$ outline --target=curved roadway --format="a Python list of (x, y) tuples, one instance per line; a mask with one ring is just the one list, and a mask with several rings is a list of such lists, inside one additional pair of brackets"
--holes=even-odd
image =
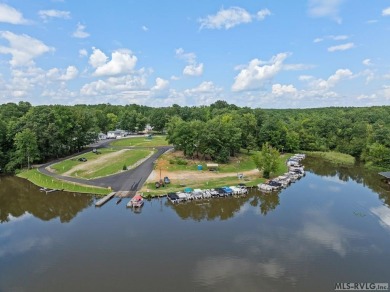
[(47, 163), (39, 167), (38, 170), (42, 173), (65, 181), (74, 182), (87, 185), (110, 188), (114, 191), (136, 191), (140, 189), (153, 170), (155, 160), (169, 149), (174, 148), (171, 146), (154, 147), (158, 150), (138, 166), (133, 169), (109, 176), (89, 180), (59, 175), (49, 171), (46, 168), (51, 165), (58, 162), (90, 151), (94, 148), (101, 148), (106, 146), (112, 141), (104, 141), (89, 148), (83, 151), (68, 157)]

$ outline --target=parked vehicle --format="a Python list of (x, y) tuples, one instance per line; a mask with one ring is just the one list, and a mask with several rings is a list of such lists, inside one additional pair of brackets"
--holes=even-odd
[(164, 184), (170, 184), (170, 180), (167, 176), (165, 178), (164, 176), (163, 182), (164, 180)]
[(78, 161), (82, 162), (86, 162), (88, 160), (84, 157), (80, 157), (79, 159), (78, 157)]

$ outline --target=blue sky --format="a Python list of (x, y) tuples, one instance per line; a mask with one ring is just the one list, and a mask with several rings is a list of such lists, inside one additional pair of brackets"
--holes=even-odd
[(192, 106), (207, 105), (221, 99), (242, 106), (269, 108), (306, 108), (310, 107), (390, 105), (390, 0), (359, 0), (236, 1), (202, 0), (133, 1), (19, 0), (0, 1), (0, 103), (28, 101), (34, 105), (45, 104), (96, 104), (100, 103), (123, 104), (134, 103), (157, 107), (175, 104)]

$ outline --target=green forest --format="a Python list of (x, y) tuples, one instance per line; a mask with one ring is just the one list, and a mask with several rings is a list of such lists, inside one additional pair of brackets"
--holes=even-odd
[(133, 104), (124, 106), (107, 104), (66, 106), (62, 105), (53, 105), (33, 106), (27, 102), (0, 104), (0, 167), (3, 172), (12, 173), (19, 169), (28, 167), (33, 163), (41, 163), (77, 152), (97, 138), (98, 133), (118, 129), (134, 132), (144, 129), (146, 124), (150, 124), (155, 132), (163, 132), (167, 134), (168, 141), (187, 156), (213, 160), (219, 162), (226, 162), (242, 150), (247, 151), (261, 149), (262, 145), (267, 143), (281, 152), (312, 151), (334, 151), (349, 154), (369, 165), (382, 168), (390, 168), (390, 106), (364, 107), (339, 107), (304, 109), (255, 109), (229, 104), (225, 101), (218, 101), (208, 106), (191, 107), (175, 105), (157, 108)]

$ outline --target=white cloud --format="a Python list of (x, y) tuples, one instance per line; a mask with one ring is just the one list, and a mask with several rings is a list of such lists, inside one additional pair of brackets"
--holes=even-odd
[(54, 48), (49, 47), (39, 40), (33, 38), (27, 35), (18, 35), (8, 31), (0, 31), (0, 37), (6, 39), (9, 43), (9, 47), (0, 46), (0, 53), (5, 54), (11, 54), (12, 58), (10, 61), (11, 66), (21, 66), (30, 65), (34, 64), (33, 59), (43, 54), (54, 50)]
[(222, 9), (215, 15), (209, 15), (205, 18), (200, 19), (199, 21), (201, 24), (200, 28), (203, 29), (203, 28), (214, 29), (219, 29), (223, 28), (228, 29), (233, 28), (233, 27), (243, 23), (248, 23), (252, 21), (252, 17), (245, 9), (238, 7), (232, 7), (228, 9)]
[(329, 87), (332, 87), (336, 85), (340, 80), (351, 77), (354, 74), (348, 69), (338, 69), (335, 73), (329, 77), (327, 82)]
[(55, 18), (70, 19), (71, 17), (71, 15), (69, 11), (51, 10), (40, 10), (38, 13), (38, 14), (43, 20), (47, 20), (51, 18)]
[[(202, 105), (207, 105), (212, 103), (218, 100), (219, 99), (223, 99), (222, 95), (223, 89), (220, 87), (215, 86), (213, 82), (209, 81), (205, 81), (196, 87), (184, 90), (182, 94), (184, 95), (187, 104)], [(172, 98), (172, 93), (171, 96)]]
[(146, 32), (150, 29), (149, 28), (145, 26), (142, 26), (142, 30)]
[(382, 11), (382, 16), (390, 16), (390, 7), (388, 7), (384, 9)]
[(272, 93), (277, 96), (290, 95), (295, 95), (297, 92), (297, 90), (292, 84), (288, 85), (277, 84), (273, 84), (272, 87)]
[(355, 47), (354, 43), (350, 42), (351, 43), (348, 43), (340, 45), (333, 46), (328, 48), (328, 51), (331, 52), (339, 51), (343, 51), (351, 49)]
[(266, 9), (263, 9), (257, 12), (257, 19), (260, 20), (264, 20), (266, 16), (270, 16), (271, 14), (270, 10)]
[(364, 59), (362, 62), (363, 65), (368, 66), (372, 66), (373, 64), (371, 61), (371, 59)]
[(254, 59), (249, 62), (248, 66), (244, 67), (240, 72), (235, 78), (235, 82), (232, 86), (232, 91), (240, 91), (260, 89), (265, 83), (269, 81), (278, 73), (282, 70), (284, 60), (287, 58), (288, 54), (284, 53), (280, 53), (272, 57), (270, 61), (266, 64), (258, 59)]
[(198, 86), (194, 88), (185, 90), (186, 95), (187, 94), (206, 93), (210, 93), (221, 92), (222, 90), (222, 88), (217, 87), (210, 81), (204, 81)]
[(116, 94), (126, 91), (140, 91), (145, 92), (146, 78), (146, 73), (142, 70), (136, 74), (132, 75), (127, 75), (119, 77), (111, 77), (104, 80), (99, 80), (86, 84), (81, 88), (80, 93), (87, 96), (109, 95)]
[(98, 67), (104, 65), (107, 61), (108, 57), (100, 50), (94, 47), (93, 46), (93, 51), (89, 59), (89, 63), (92, 67), (96, 69)]
[(326, 36), (322, 36), (324, 37), (314, 39), (313, 43), (318, 43), (323, 41), (326, 40), (331, 40), (335, 41), (346, 40), (350, 37), (346, 35), (328, 35)]
[(86, 49), (80, 49), (79, 52), (79, 56), (82, 57), (87, 57), (88, 55), (88, 53)]
[(329, 17), (334, 20), (338, 23), (342, 23), (342, 19), (339, 16), (339, 12), (341, 4), (345, 1), (343, 0), (310, 0), (309, 3), (309, 7), (308, 12), (311, 17)]
[(306, 81), (311, 80), (315, 77), (308, 75), (300, 75), (298, 79), (301, 81)]
[(74, 66), (68, 66), (65, 73), (59, 77), (60, 80), (67, 81), (71, 80), (77, 77), (78, 75), (78, 69)]
[(306, 70), (314, 68), (316, 66), (309, 64), (284, 64), (283, 66), (283, 70), (290, 71), (295, 71)]
[(203, 73), (203, 63), (198, 64), (200, 65), (193, 64), (187, 65), (183, 70), (183, 74), (189, 76), (201, 76)]
[(159, 91), (167, 89), (169, 85), (169, 81), (167, 80), (161, 79), (163, 78), (158, 77), (157, 79), (156, 77), (155, 84), (156, 82), (155, 86), (153, 86), (151, 90), (154, 91)]
[(311, 86), (310, 91), (322, 91), (325, 95), (325, 91), (330, 89), (336, 86), (340, 81), (344, 79), (348, 79), (353, 77), (353, 73), (348, 69), (338, 69), (334, 74), (328, 77), (328, 79), (315, 79), (314, 77), (310, 76), (300, 76), (299, 80), (309, 82), (310, 88)]
[(86, 38), (90, 36), (90, 34), (86, 32), (85, 33), (86, 26), (79, 23), (78, 22), (76, 30), (73, 34), (73, 37), (78, 38)]
[(29, 22), (28, 20), (24, 19), (24, 18), (21, 12), (20, 12), (14, 8), (3, 3), (0, 3), (0, 22), (8, 23), (13, 24), (28, 24)]
[(257, 14), (253, 16), (248, 12), (244, 9), (239, 7), (232, 7), (228, 9), (222, 9), (218, 11), (216, 15), (209, 15), (205, 18), (199, 19), (200, 25), (200, 29), (206, 28), (207, 29), (221, 29), (223, 28), (227, 30), (244, 23), (250, 23), (255, 18), (258, 20), (264, 20), (266, 16), (272, 15), (268, 9), (263, 9), (257, 12)]
[(101, 56), (101, 60), (99, 60), (100, 64), (96, 68), (94, 75), (97, 76), (108, 76), (119, 75), (128, 73), (132, 72), (137, 62), (137, 57), (130, 52), (132, 51), (126, 50), (113, 51), (111, 60), (108, 62), (103, 64), (101, 63), (104, 52)]
[(183, 70), (183, 74), (189, 76), (199, 76), (203, 74), (203, 63), (197, 64), (196, 60), (196, 56), (195, 53), (187, 53), (181, 48), (175, 50), (176, 56), (180, 59), (185, 60), (188, 64)]
[(182, 59), (189, 63), (193, 63), (196, 62), (196, 55), (193, 53), (186, 53), (183, 48), (179, 48), (175, 50), (176, 56), (180, 59)]

